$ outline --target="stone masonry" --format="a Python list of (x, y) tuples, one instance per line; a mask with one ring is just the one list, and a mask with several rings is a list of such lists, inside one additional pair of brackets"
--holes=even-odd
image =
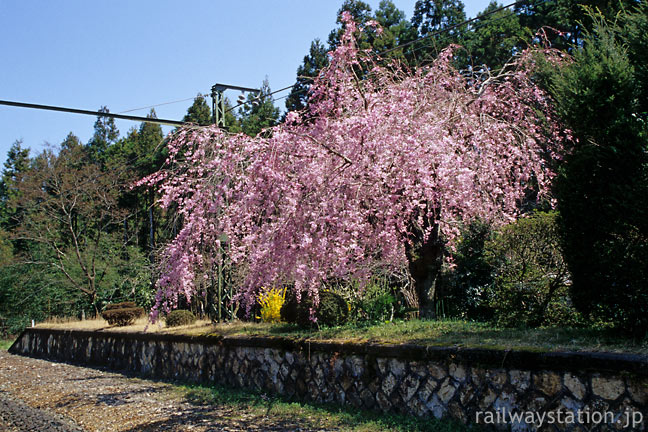
[(27, 329), (9, 350), (13, 353), (89, 365), (97, 365), (159, 378), (224, 385), (273, 393), (300, 400), (333, 403), (367, 409), (426, 417), (451, 417), (466, 423), (478, 422), (501, 430), (532, 431), (648, 430), (648, 360), (647, 356), (595, 353), (545, 353), (400, 345), (356, 344), (298, 341), (281, 338), (233, 338)]

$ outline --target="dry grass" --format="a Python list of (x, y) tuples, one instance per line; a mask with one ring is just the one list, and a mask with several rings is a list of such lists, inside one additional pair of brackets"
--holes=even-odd
[(634, 339), (621, 336), (611, 328), (556, 328), (516, 329), (498, 328), (486, 323), (469, 322), (458, 320), (442, 320), (434, 321), (420, 320), (402, 321), (370, 325), (351, 324), (339, 327), (316, 329), (301, 329), (294, 325), (244, 322), (238, 321), (227, 323), (213, 324), (207, 320), (201, 320), (192, 325), (167, 328), (163, 322), (152, 324), (148, 323), (147, 318), (140, 318), (133, 326), (121, 327), (111, 326), (102, 319), (80, 321), (75, 320), (40, 323), (37, 327), (46, 328), (96, 330), (107, 332), (137, 332), (197, 335), (282, 337), (324, 341), (389, 343), (393, 344), (410, 343), (432, 346), (453, 346), (504, 349), (517, 349), (537, 351), (588, 351), (648, 354), (648, 339)]
[(139, 332), (154, 333), (186, 333), (199, 334), (191, 332), (203, 330), (212, 323), (208, 320), (197, 320), (195, 324), (190, 325), (167, 328), (163, 321), (159, 321), (155, 324), (151, 324), (146, 316), (136, 320), (133, 325), (120, 327), (110, 325), (102, 318), (84, 320), (72, 319), (55, 319), (46, 321), (35, 326), (39, 328), (66, 329), (86, 330), (112, 332), (122, 332), (135, 333)]

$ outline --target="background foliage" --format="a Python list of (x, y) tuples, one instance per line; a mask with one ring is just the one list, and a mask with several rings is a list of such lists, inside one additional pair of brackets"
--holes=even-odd
[[(501, 73), (512, 57), (539, 40), (538, 31), (564, 56), (561, 62), (538, 60), (534, 82), (547, 91), (572, 140), (562, 159), (551, 166), (559, 172), (552, 189), (558, 213), (532, 213), (500, 230), (485, 219), (467, 218), (457, 221), (462, 228), (454, 247), (448, 247), (447, 237), (436, 238), (433, 268), (446, 259), (441, 278), (432, 278), (436, 292), (429, 298), (438, 314), (517, 326), (576, 325), (604, 321), (641, 337), (648, 331), (648, 139), (648, 12), (646, 3), (633, 0), (613, 1), (558, 0), (525, 3), (481, 18), (469, 26), (452, 27), (466, 19), (460, 0), (417, 0), (411, 21), (389, 0), (382, 0), (376, 10), (360, 0), (344, 0), (327, 41), (314, 40), (297, 72), (297, 81), (284, 105), (312, 122), (312, 106), (322, 103), (326, 95), (311, 92), (331, 60), (328, 52), (340, 47), (349, 21), (341, 18), (344, 11), (359, 25), (354, 34), (360, 50), (385, 59), (402, 61), (399, 73), (432, 63), (450, 42), (464, 46), (453, 54), (452, 63), (462, 74), (485, 82)], [(154, 189), (131, 186), (138, 179), (159, 171), (169, 154), (169, 143), (159, 127), (145, 122), (122, 136), (111, 119), (101, 116), (96, 120), (94, 136), (84, 144), (71, 132), (62, 143), (33, 156), (20, 140), (13, 143), (0, 178), (0, 333), (16, 333), (32, 320), (93, 315), (107, 304), (127, 300), (149, 309), (154, 303), (155, 284), (165, 263), (160, 251), (188, 225), (176, 202), (162, 208)], [(365, 282), (353, 277), (324, 279), (321, 286), (341, 296), (345, 305), (335, 313), (357, 322), (378, 322), (416, 315), (412, 308), (418, 294), (411, 269), (401, 265), (388, 269), (379, 266), (365, 270)], [(233, 300), (233, 290), (241, 284), (249, 267), (232, 267), (228, 238), (222, 238), (212, 266), (201, 270), (196, 288), (199, 295), (192, 303), (181, 297), (177, 305), (222, 320), (242, 314)], [(259, 105), (249, 103), (237, 110), (227, 101), (226, 128), (229, 133), (271, 136), (270, 128), (294, 118), (276, 108), (267, 79)], [(204, 97), (198, 94), (184, 119), (200, 127), (212, 124), (212, 113)], [(532, 178), (526, 198), (514, 204), (522, 215), (547, 204), (538, 200)], [(357, 79), (371, 81), (369, 67), (353, 66)], [(493, 1), (483, 13), (494, 11), (499, 5)]]

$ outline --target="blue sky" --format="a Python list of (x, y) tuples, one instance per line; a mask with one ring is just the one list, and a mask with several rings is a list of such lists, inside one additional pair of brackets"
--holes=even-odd
[[(5, 0), (0, 3), (0, 41), (3, 61), (0, 70), (0, 99), (94, 110), (105, 104), (113, 113), (181, 99), (192, 98), (198, 93), (207, 93), (215, 82), (258, 88), (266, 75), (273, 90), (293, 84), (299, 66), (315, 37), (324, 40), (335, 26), (336, 13), (343, 0), (241, 0), (237, 1), (209, 0), (172, 1), (168, 0), (116, 0), (106, 1), (68, 0)], [(88, 116), (0, 106), (0, 162), (5, 162), (7, 149), (19, 138), (36, 153), (48, 143), (56, 146), (72, 131), (85, 143), (92, 135), (95, 118)], [(192, 102), (188, 101), (156, 107), (157, 117), (180, 120)], [(489, 0), (469, 0), (465, 2), (467, 16), (473, 16), (487, 6)], [(395, 4), (411, 18), (415, 0), (395, 0)], [(140, 123), (118, 120), (117, 125), (122, 135)], [(380, 0), (365, 0), (376, 10)], [(149, 110), (140, 110), (129, 114), (145, 116)], [(238, 93), (232, 93), (229, 98), (235, 100)], [(276, 103), (283, 109), (284, 99)]]

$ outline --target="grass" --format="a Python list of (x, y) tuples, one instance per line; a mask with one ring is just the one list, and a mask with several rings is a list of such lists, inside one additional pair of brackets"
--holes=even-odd
[(577, 351), (626, 352), (642, 354), (648, 354), (648, 340), (636, 340), (620, 336), (618, 332), (605, 328), (560, 328), (554, 327), (531, 329), (496, 328), (489, 324), (456, 320), (411, 320), (369, 325), (351, 325), (315, 330), (304, 330), (293, 325), (283, 324), (238, 323), (213, 325), (207, 332), (221, 335), (278, 336), (316, 340), (329, 340), (334, 341), (388, 343), (396, 344), (411, 343), (432, 346), (450, 346), (532, 350), (537, 351)]
[(14, 339), (0, 339), (0, 351), (7, 351), (14, 341)]
[(193, 404), (198, 405), (219, 405), (250, 413), (267, 418), (272, 423), (284, 424), (289, 423), (299, 424), (303, 428), (321, 428), (338, 430), (363, 432), (406, 431), (464, 432), (483, 430), (476, 426), (467, 426), (452, 420), (420, 419), (409, 416), (389, 414), (380, 414), (373, 412), (324, 404), (294, 402), (285, 398), (274, 397), (248, 390), (245, 391), (216, 386), (175, 385), (175, 390)]
[(189, 326), (169, 328), (156, 324), (148, 324), (145, 318), (141, 318), (135, 325), (126, 327), (110, 327), (103, 319), (55, 323), (41, 323), (38, 327), (87, 329), (92, 330), (134, 332), (153, 332), (198, 335), (253, 336), (283, 337), (323, 341), (388, 343), (392, 344), (411, 343), (432, 346), (449, 346), (528, 350), (541, 351), (576, 351), (621, 352), (643, 354), (648, 354), (648, 339), (637, 340), (623, 336), (611, 329), (603, 327), (581, 328), (571, 328), (553, 327), (530, 329), (497, 328), (490, 324), (457, 320), (415, 320), (363, 325), (353, 324), (337, 327), (307, 330), (288, 324), (273, 324), (242, 322), (212, 324), (205, 320)]

